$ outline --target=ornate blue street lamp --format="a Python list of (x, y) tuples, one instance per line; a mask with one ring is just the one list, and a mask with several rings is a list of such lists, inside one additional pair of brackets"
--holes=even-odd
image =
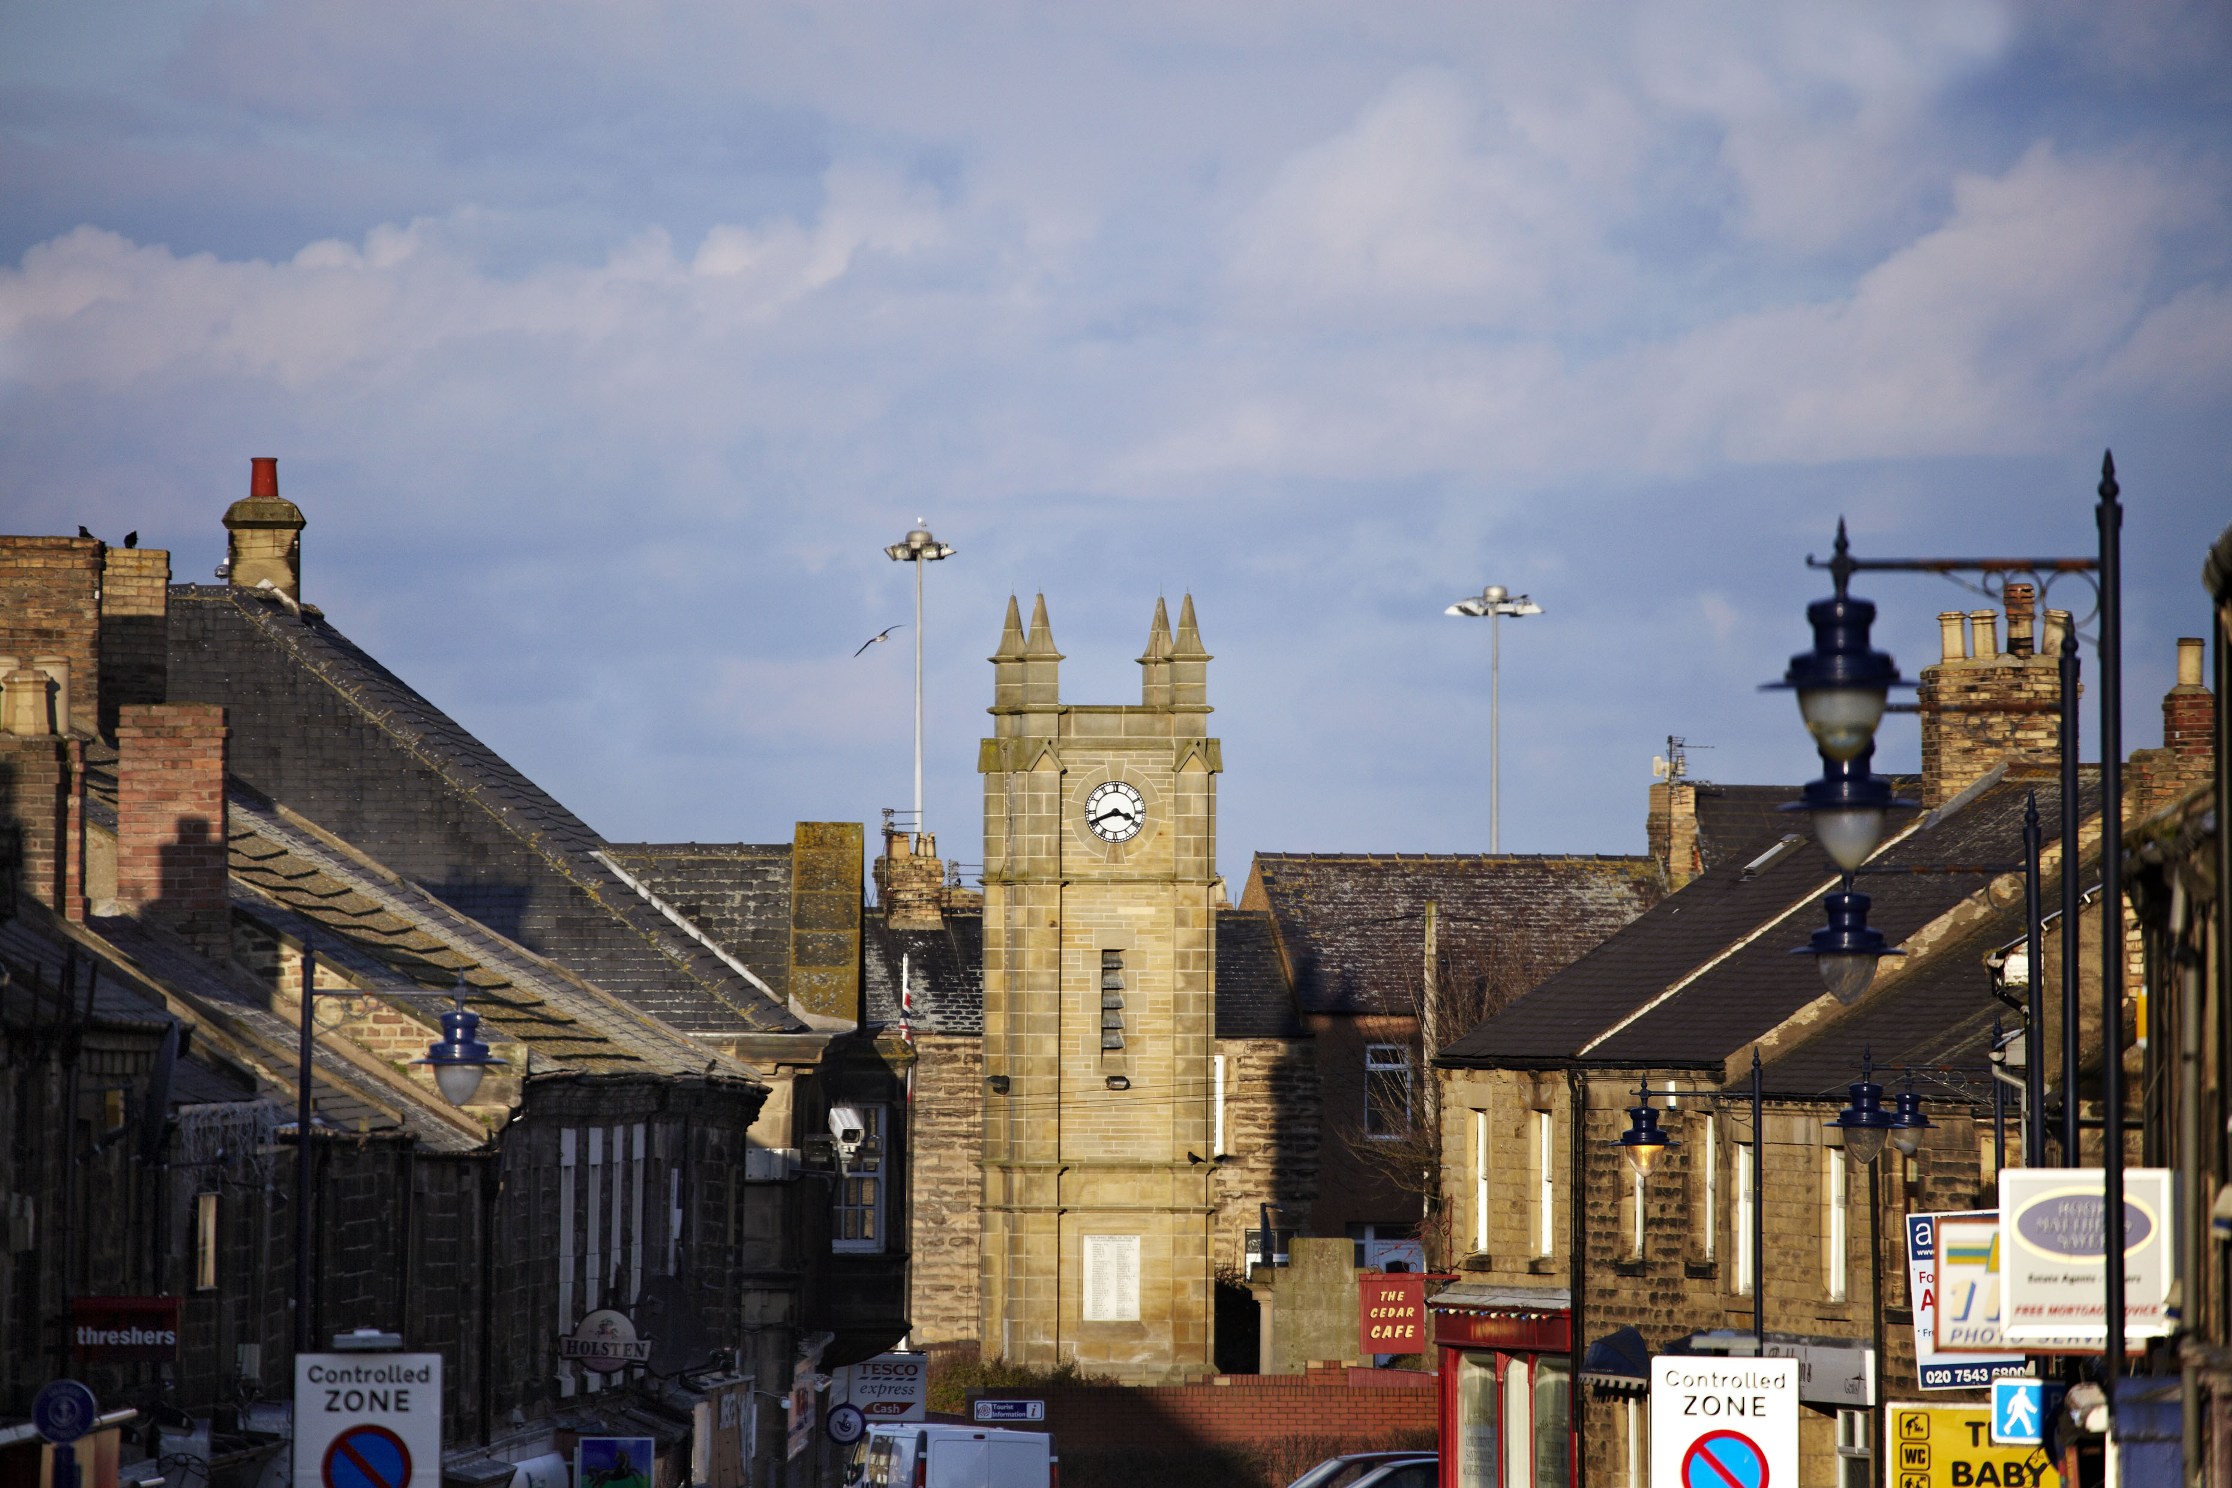
[(1864, 1054), (1861, 1079), (1848, 1087), (1849, 1104), (1836, 1118), (1824, 1124), (1843, 1131), (1845, 1150), (1850, 1158), (1863, 1164), (1873, 1163), (1880, 1154), (1893, 1129), (1894, 1117), (1882, 1107), (1883, 1087), (1872, 1079), (1872, 1056)]
[(1921, 1097), (1912, 1088), (1910, 1080), (1907, 1088), (1895, 1093), (1891, 1119), (1890, 1142), (1903, 1156), (1912, 1157), (1919, 1151), (1924, 1131), (1936, 1126), (1921, 1109)]
[(1617, 1140), (1622, 1149), (1622, 1156), (1638, 1177), (1646, 1177), (1667, 1149), (1680, 1143), (1658, 1125), (1659, 1113), (1651, 1104), (1651, 1089), (1646, 1083), (1638, 1087), (1639, 1105), (1629, 1108), (1630, 1126)]

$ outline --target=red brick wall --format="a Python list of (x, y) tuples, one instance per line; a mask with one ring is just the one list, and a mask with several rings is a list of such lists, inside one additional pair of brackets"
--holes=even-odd
[(1327, 1450), (1355, 1450), (1436, 1430), (1438, 1375), (1398, 1370), (1315, 1369), (1303, 1376), (1233, 1375), (1195, 1384), (1136, 1388), (1082, 1387), (1044, 1391), (1049, 1427), (1061, 1453), (1149, 1450), (1166, 1453), (1211, 1449), (1263, 1450), (1300, 1435), (1340, 1444)]
[(55, 738), (22, 738), (0, 734), (0, 851), (11, 855), (19, 893), (51, 908), (64, 903), (63, 860), (68, 776), (65, 741)]
[(224, 914), (227, 873), (225, 783), (227, 726), (224, 708), (208, 704), (126, 705), (119, 718), (117, 901), (125, 910), (150, 910), (175, 918)]
[(163, 550), (110, 548), (106, 551), (101, 596), (99, 635), (100, 684), (98, 705), (103, 734), (112, 734), (122, 706), (163, 702), (167, 698), (169, 553)]

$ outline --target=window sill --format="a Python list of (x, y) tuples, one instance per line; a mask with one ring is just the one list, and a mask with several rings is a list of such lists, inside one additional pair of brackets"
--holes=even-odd
[(1687, 1279), (1716, 1279), (1718, 1274), (1718, 1262), (1711, 1260), (1687, 1260), (1684, 1264), (1684, 1274)]
[(1615, 1274), (1624, 1277), (1638, 1277), (1648, 1274), (1648, 1262), (1640, 1257), (1614, 1260), (1611, 1266)]
[(1541, 1275), (1554, 1274), (1560, 1269), (1553, 1256), (1538, 1256), (1529, 1259), (1527, 1267), (1528, 1273)]
[(1467, 1272), (1483, 1272), (1492, 1271), (1495, 1267), (1493, 1257), (1483, 1251), (1466, 1255), (1459, 1263), (1459, 1270)]

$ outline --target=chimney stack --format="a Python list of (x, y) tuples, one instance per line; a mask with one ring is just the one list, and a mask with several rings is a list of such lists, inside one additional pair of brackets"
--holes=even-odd
[[(1939, 613), (1941, 660), (1922, 670), (1917, 691), (1922, 740), (1922, 805), (1934, 809), (2003, 762), (2052, 764), (2058, 761), (2058, 654), (2039, 655), (2031, 637), (2036, 611), (2035, 587), (2026, 582), (2006, 586), (2009, 649), (2000, 649), (1997, 610), (1949, 611)], [(2056, 616), (2066, 625), (2066, 612), (2049, 612), (2048, 629), (2053, 635)]]
[(306, 523), (299, 508), (279, 495), (276, 457), (253, 457), (249, 496), (233, 504), (222, 519), (228, 532), (228, 576), (232, 586), (249, 589), (270, 588), (292, 604), (300, 601), (300, 535)]
[(2133, 751), (2126, 775), (2129, 816), (2140, 817), (2169, 804), (2209, 778), (2213, 761), (2214, 695), (2202, 682), (2205, 644), (2201, 638), (2178, 639), (2176, 682), (2163, 698), (2163, 746), (2159, 749)]
[(123, 706), (118, 722), (116, 900), (123, 913), (144, 913), (171, 925), (212, 959), (229, 959), (227, 760), (228, 729), (225, 709), (213, 704), (175, 703)]
[(2026, 582), (2010, 582), (2005, 587), (2004, 594), (2008, 620), (2007, 651), (2018, 658), (2027, 658), (2035, 654), (2034, 631), (2036, 591), (2034, 585)]

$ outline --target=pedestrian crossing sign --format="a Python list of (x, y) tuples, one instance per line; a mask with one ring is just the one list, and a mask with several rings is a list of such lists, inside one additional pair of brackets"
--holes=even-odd
[(1992, 1382), (1991, 1439), (1996, 1445), (2037, 1446), (2043, 1443), (2044, 1381), (2035, 1379), (2003, 1378)]

